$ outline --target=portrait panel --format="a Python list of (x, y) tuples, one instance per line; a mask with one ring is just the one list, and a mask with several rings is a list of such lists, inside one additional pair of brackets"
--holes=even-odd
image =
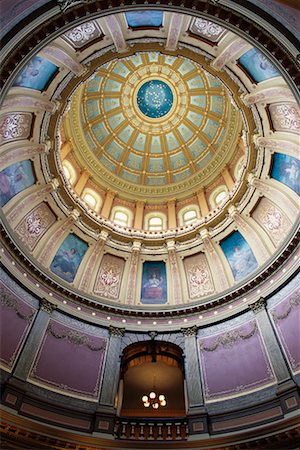
[(248, 243), (238, 231), (236, 231), (229, 236), (220, 243), (222, 249), (228, 261), (232, 271), (235, 280), (238, 281), (244, 278), (255, 270), (258, 266), (256, 259)]
[(141, 299), (141, 303), (146, 304), (163, 304), (167, 302), (167, 293), (166, 270), (165, 263), (162, 261), (146, 261), (143, 265)]
[(134, 11), (125, 13), (126, 18), (128, 26), (132, 28), (147, 27), (158, 27), (162, 26), (163, 20), (163, 11), (156, 11), (144, 10), (142, 11)]
[(252, 48), (240, 57), (238, 61), (241, 65), (249, 74), (254, 81), (259, 82), (275, 77), (280, 75), (274, 65), (260, 52), (256, 49)]
[(293, 190), (300, 196), (300, 160), (291, 156), (279, 153), (275, 153), (273, 157), (273, 162), (272, 167), (271, 176), (278, 181), (284, 184)]
[(71, 232), (66, 238), (59, 248), (52, 262), (50, 267), (51, 271), (57, 275), (61, 278), (69, 282), (73, 281), (76, 275), (79, 266), (88, 248), (88, 244), (81, 239), (77, 236)]
[(39, 90), (41, 91), (45, 89), (49, 82), (52, 77), (59, 68), (51, 62), (46, 59), (39, 56), (35, 56), (25, 67), (18, 77), (14, 83), (14, 86), (24, 87)]
[(26, 160), (11, 165), (0, 172), (0, 207), (4, 206), (7, 202), (17, 194), (35, 183), (36, 179), (34, 173), (32, 164), (30, 160)]

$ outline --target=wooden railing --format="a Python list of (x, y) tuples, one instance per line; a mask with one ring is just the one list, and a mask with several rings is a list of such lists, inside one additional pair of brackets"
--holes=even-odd
[(187, 421), (182, 419), (174, 420), (167, 419), (165, 420), (161, 420), (131, 419), (120, 418), (115, 421), (115, 436), (117, 439), (138, 440), (186, 440), (188, 436), (188, 428)]

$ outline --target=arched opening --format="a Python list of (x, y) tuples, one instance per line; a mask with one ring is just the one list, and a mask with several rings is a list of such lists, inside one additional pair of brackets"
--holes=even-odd
[[(141, 417), (148, 418), (185, 417), (186, 413), (185, 405), (184, 384), (183, 362), (182, 349), (173, 343), (153, 340), (136, 343), (129, 346), (124, 350), (122, 360), (121, 377), (119, 393), (119, 413), (121, 417)], [(156, 394), (155, 399), (151, 392)]]

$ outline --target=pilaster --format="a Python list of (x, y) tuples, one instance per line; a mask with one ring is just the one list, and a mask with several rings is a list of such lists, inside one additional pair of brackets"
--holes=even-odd
[(171, 240), (172, 241), (167, 241), (167, 247), (170, 265), (171, 278), (172, 282), (173, 298), (173, 302), (176, 306), (177, 305), (182, 303), (182, 289), (181, 282), (178, 265), (176, 250), (175, 241)]
[(128, 280), (126, 296), (126, 304), (132, 305), (133, 304), (135, 299), (136, 285), (137, 276), (139, 259), (140, 255), (141, 243), (138, 241), (134, 241), (133, 243), (130, 264), (129, 276)]

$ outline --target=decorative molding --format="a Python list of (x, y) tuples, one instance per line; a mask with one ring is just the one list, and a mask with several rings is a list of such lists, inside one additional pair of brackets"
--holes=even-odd
[(121, 328), (112, 326), (109, 326), (109, 332), (111, 337), (116, 337), (120, 338), (124, 336), (125, 332), (125, 328)]
[(262, 297), (261, 296), (258, 300), (248, 305), (251, 310), (256, 314), (265, 309), (266, 307), (266, 299)]
[(295, 293), (294, 293), (288, 301), (288, 305), (289, 305), (284, 313), (280, 314), (277, 314), (275, 310), (272, 310), (271, 313), (272, 316), (275, 321), (279, 321), (284, 319), (288, 317), (292, 310), (300, 305), (300, 293), (299, 291)]
[(199, 343), (200, 349), (201, 350), (208, 352), (212, 352), (214, 351), (221, 345), (228, 347), (230, 347), (234, 345), (237, 341), (241, 340), (245, 340), (250, 338), (256, 334), (257, 330), (257, 325), (254, 321), (252, 330), (246, 334), (244, 334), (240, 331), (236, 330), (230, 331), (226, 333), (223, 334), (217, 338), (214, 344), (208, 347), (205, 346), (204, 341), (200, 341)]
[(194, 326), (186, 328), (181, 328), (181, 330), (182, 334), (186, 337), (194, 337), (196, 336), (198, 331), (198, 328), (195, 324)]
[(58, 306), (50, 302), (44, 298), (43, 297), (40, 301), (40, 309), (41, 311), (45, 311), (46, 313), (51, 314), (57, 307)]
[(18, 302), (11, 292), (5, 289), (4, 287), (0, 286), (0, 301), (1, 305), (11, 308), (15, 311), (18, 317), (22, 319), (30, 322), (33, 318), (35, 314), (36, 311), (33, 309), (31, 309), (31, 313), (26, 315), (22, 314), (20, 311), (19, 307)]
[(50, 334), (57, 339), (66, 339), (72, 344), (79, 346), (84, 346), (88, 347), (91, 351), (95, 352), (104, 351), (106, 347), (102, 345), (100, 347), (96, 347), (91, 344), (90, 339), (87, 335), (84, 335), (74, 330), (70, 330), (59, 333), (55, 332), (51, 324), (50, 323), (47, 329), (47, 333)]

